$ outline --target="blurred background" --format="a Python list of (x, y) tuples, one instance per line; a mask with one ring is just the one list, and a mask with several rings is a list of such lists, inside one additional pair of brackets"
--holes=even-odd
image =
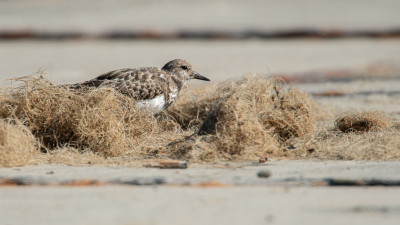
[[(56, 83), (71, 83), (83, 81), (114, 69), (153, 66), (161, 67), (170, 60), (177, 58), (185, 59), (192, 64), (196, 71), (211, 79), (214, 83), (253, 72), (282, 77), (290, 82), (306, 83), (347, 80), (352, 79), (400, 79), (400, 5), (398, 0), (279, 0), (248, 0), (244, 1), (232, 0), (111, 0), (0, 0), (0, 85), (5, 85), (10, 78), (29, 75), (41, 68), (45, 70), (46, 76)], [(191, 85), (202, 85), (206, 82), (193, 81)]]

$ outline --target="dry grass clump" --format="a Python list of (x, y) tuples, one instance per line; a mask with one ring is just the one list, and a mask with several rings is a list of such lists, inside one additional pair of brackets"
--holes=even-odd
[(396, 127), (387, 113), (376, 111), (362, 111), (360, 112), (344, 112), (338, 116), (334, 123), (334, 129), (330, 129), (320, 132), (310, 144), (305, 146), (308, 152), (310, 157), (323, 159), (356, 160), (396, 160), (400, 159), (400, 140), (399, 142), (400, 131)]
[[(31, 163), (64, 163), (72, 165), (110, 163), (116, 162), (125, 164), (127, 159), (141, 162), (163, 158), (185, 159), (194, 162), (203, 162), (227, 160), (248, 160), (263, 155), (274, 158), (295, 159), (307, 159), (311, 158), (326, 159), (391, 160), (400, 159), (400, 145), (398, 124), (394, 126), (389, 115), (381, 112), (347, 112), (340, 115), (335, 122), (336, 129), (322, 129), (321, 122), (316, 132), (316, 108), (308, 95), (292, 88), (288, 88), (279, 80), (258, 75), (249, 75), (238, 80), (225, 82), (212, 87), (196, 89), (184, 89), (172, 107), (160, 115), (154, 116), (138, 109), (131, 99), (108, 88), (88, 89), (90, 88), (71, 89), (66, 86), (57, 86), (41, 76), (19, 78), (21, 85), (14, 87), (0, 89), (0, 166), (13, 166)], [(106, 160), (106, 157), (124, 156), (119, 158)]]
[[(312, 138), (316, 124), (314, 116), (312, 103), (308, 96), (294, 89), (288, 89), (277, 80), (256, 75), (232, 81), (207, 89), (183, 90), (175, 104), (165, 113), (156, 118), (136, 108), (131, 99), (108, 88), (90, 89), (86, 88), (70, 90), (67, 86), (55, 86), (45, 78), (24, 77), (17, 80), (24, 83), (14, 88), (3, 89), (0, 96), (0, 118), (14, 118), (22, 121), (39, 141), (49, 155), (43, 160), (54, 163), (62, 162), (71, 164), (84, 156), (76, 150), (94, 153), (98, 156), (112, 156), (133, 155), (139, 159), (167, 157), (174, 158), (187, 158), (193, 161), (207, 161), (221, 159), (247, 159), (262, 154), (281, 155), (281, 150), (291, 138), (299, 138), (306, 142)], [(75, 147), (58, 150), (60, 146)], [(141, 143), (136, 143), (137, 136)], [(89, 161), (85, 159), (81, 163)], [(74, 158), (74, 154), (79, 156)]]
[(362, 111), (364, 112), (345, 112), (340, 115), (335, 121), (335, 125), (340, 131), (345, 132), (360, 132), (377, 131), (381, 131), (393, 125), (389, 115), (383, 112)]
[[(317, 132), (315, 137), (310, 141), (306, 143), (292, 138), (295, 148), (287, 148), (282, 150), (281, 158), (290, 159), (308, 159), (312, 158), (316, 159), (333, 160), (400, 160), (400, 130), (397, 126), (393, 124), (388, 114), (379, 112), (371, 112), (365, 111), (363, 112), (346, 112), (342, 114), (336, 119), (334, 127), (330, 126), (326, 127), (319, 127), (320, 131)], [(343, 121), (344, 115), (348, 116), (347, 120), (356, 121), (352, 126), (342, 130), (338, 127)]]
[(36, 145), (36, 141), (34, 137), (31, 133), (29, 129), (23, 125), (18, 123), (18, 121), (7, 121), (3, 119), (0, 119), (0, 167), (4, 167), (21, 166), (29, 164), (32, 160), (35, 154)]
[(203, 93), (198, 91), (190, 93), (191, 98), (181, 98), (169, 112), (184, 126), (189, 126), (193, 124), (199, 124), (198, 136), (171, 143), (167, 148), (171, 153), (171, 157), (180, 157), (185, 156), (197, 160), (204, 161), (224, 158), (230, 160), (236, 158), (244, 159), (249, 157), (267, 153), (273, 156), (280, 154), (279, 150), (283, 147), (290, 138), (297, 137), (306, 141), (310, 140), (314, 132), (316, 122), (314, 116), (312, 103), (308, 96), (294, 89), (287, 89), (275, 79), (269, 79), (259, 75), (247, 76), (239, 80), (230, 82)]
[(400, 133), (397, 129), (388, 128), (388, 129), (375, 132), (350, 132), (344, 133), (340, 131), (326, 131), (319, 134), (313, 143), (307, 146), (307, 148), (309, 158), (327, 159), (334, 160), (400, 160)]
[(118, 156), (131, 149), (135, 142), (134, 136), (138, 136), (152, 132), (155, 125), (155, 120), (139, 110), (135, 109), (134, 103), (127, 97), (108, 88), (71, 90), (64, 86), (56, 86), (47, 80), (41, 77), (37, 78), (31, 76), (17, 79), (17, 81), (21, 81), (24, 83), (14, 88), (4, 88), (0, 94), (0, 118), (15, 118), (23, 122), (40, 142), (44, 146), (48, 149), (52, 149), (66, 144), (80, 149), (87, 148), (104, 156)]

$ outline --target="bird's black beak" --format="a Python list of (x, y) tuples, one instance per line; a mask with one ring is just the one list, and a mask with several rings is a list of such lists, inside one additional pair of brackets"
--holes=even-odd
[(197, 79), (207, 81), (211, 81), (209, 79), (205, 77), (194, 71), (192, 74), (192, 79)]

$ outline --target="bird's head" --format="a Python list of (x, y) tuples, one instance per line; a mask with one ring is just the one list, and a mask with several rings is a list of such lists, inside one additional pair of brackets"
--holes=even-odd
[(174, 59), (176, 60), (172, 60), (163, 66), (162, 70), (172, 73), (170, 74), (179, 76), (185, 80), (195, 79), (207, 81), (211, 81), (209, 79), (201, 75), (195, 71), (194, 71), (192, 67), (187, 61), (180, 59)]

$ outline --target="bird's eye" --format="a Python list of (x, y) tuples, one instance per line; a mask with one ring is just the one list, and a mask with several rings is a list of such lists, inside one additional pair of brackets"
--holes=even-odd
[(189, 68), (186, 66), (181, 66), (182, 69), (187, 70)]

